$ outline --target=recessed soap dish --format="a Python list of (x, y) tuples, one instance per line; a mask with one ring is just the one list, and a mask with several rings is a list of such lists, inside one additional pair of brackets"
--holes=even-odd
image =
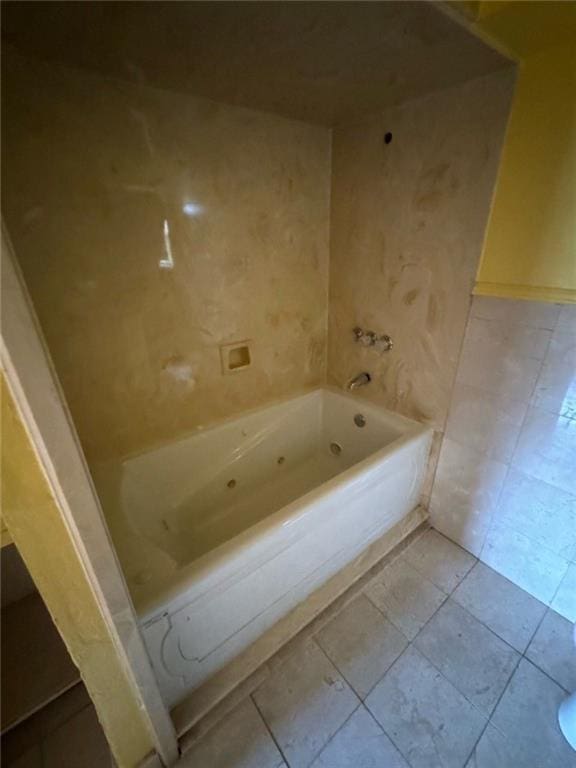
[(237, 372), (245, 369), (251, 365), (252, 357), (251, 353), (250, 342), (246, 340), (245, 341), (237, 342), (220, 346), (220, 351), (222, 370), (223, 374), (228, 374)]

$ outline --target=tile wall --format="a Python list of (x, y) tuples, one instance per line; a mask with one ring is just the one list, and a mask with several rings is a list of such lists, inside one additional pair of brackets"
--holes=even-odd
[(576, 306), (482, 297), (475, 297), (466, 331), (430, 504), (432, 525), (513, 582), (572, 621), (576, 621)]
[[(365, 370), (373, 376), (370, 386), (361, 390), (361, 396), (434, 427), (438, 441), (444, 431), (450, 398), (470, 305), (470, 295), (478, 265), (514, 81), (514, 71), (504, 70), (334, 129), (332, 171), (330, 291), (328, 349), (328, 382), (343, 387), (351, 377)], [(394, 349), (383, 354), (354, 342), (352, 329), (357, 326), (393, 336)]]
[[(4, 112), (9, 111), (3, 133), (3, 215), (89, 463), (94, 463), (140, 452), (179, 437), (193, 429), (325, 381), (328, 298), (330, 159), (330, 129), (173, 92), (112, 80), (86, 71), (35, 61), (7, 48), (5, 62)], [(219, 346), (246, 340), (250, 343), (251, 367), (222, 376)]]

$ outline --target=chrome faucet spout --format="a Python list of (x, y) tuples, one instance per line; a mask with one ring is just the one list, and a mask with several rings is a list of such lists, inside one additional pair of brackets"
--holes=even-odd
[(346, 387), (348, 391), (353, 391), (358, 388), (369, 384), (371, 380), (371, 376), (368, 372), (363, 372), (354, 377), (348, 382)]

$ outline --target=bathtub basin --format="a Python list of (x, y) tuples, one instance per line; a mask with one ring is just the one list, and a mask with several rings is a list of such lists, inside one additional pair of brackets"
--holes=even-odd
[(95, 471), (95, 478), (113, 539), (139, 616), (141, 627), (165, 701), (171, 707), (205, 681), (418, 505), (431, 441), (431, 429), (335, 389), (323, 388), (195, 432), (181, 440)]

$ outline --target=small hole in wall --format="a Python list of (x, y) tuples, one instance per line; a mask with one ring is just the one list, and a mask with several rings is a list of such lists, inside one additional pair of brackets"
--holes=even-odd
[(387, 145), (391, 143), (393, 136), (391, 132), (386, 132), (384, 136), (384, 143)]
[(234, 479), (228, 480), (227, 487), (231, 489), (235, 487), (236, 485), (236, 480)]
[(285, 458), (284, 456), (280, 456), (277, 460), (277, 464), (280, 465), (281, 465), (285, 462)]

